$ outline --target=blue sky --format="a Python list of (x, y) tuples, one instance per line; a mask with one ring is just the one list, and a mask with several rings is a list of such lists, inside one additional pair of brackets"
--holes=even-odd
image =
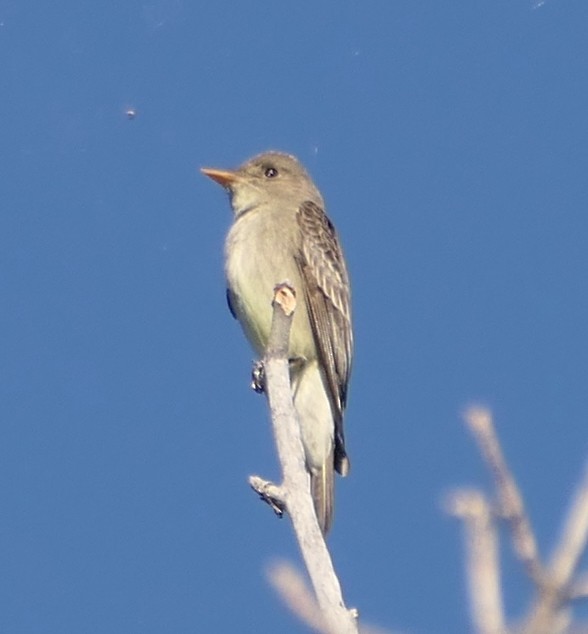
[[(279, 523), (246, 487), (249, 473), (278, 477), (265, 403), (248, 389), (251, 353), (225, 305), (221, 245), (231, 217), (224, 192), (197, 172), (200, 166), (228, 167), (270, 147), (297, 154), (319, 184), (343, 242), (353, 283), (356, 354), (346, 426), (353, 471), (337, 485), (336, 520), (330, 543), (349, 605), (358, 607), (366, 621), (416, 634), (468, 632), (459, 525), (442, 512), (440, 499), (458, 484), (488, 486), (487, 475), (459, 418), (466, 405), (480, 401), (493, 408), (505, 452), (521, 483), (543, 552), (549, 552), (587, 455), (588, 297), (586, 290), (588, 219), (588, 5), (580, 0), (457, 2), (324, 1), (211, 3), (165, 0), (117, 2), (0, 0), (0, 164), (3, 203), (0, 218), (0, 373), (0, 598), (0, 632), (8, 634), (254, 632), (302, 632), (302, 628), (280, 605), (265, 582), (263, 568), (275, 557), (299, 558), (287, 519)], [(509, 614), (521, 613), (530, 587), (505, 550)]]

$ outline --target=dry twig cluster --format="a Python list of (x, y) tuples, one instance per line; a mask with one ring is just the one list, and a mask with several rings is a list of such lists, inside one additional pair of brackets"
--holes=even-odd
[[(578, 573), (578, 567), (588, 539), (588, 469), (587, 467), (575, 493), (557, 545), (549, 561), (545, 563), (541, 560), (535, 536), (519, 489), (502, 453), (489, 410), (479, 407), (472, 407), (466, 412), (465, 419), (475, 438), (483, 458), (492, 473), (496, 490), (495, 500), (491, 502), (483, 492), (475, 490), (462, 490), (453, 494), (448, 504), (450, 512), (463, 520), (466, 545), (466, 571), (469, 589), (472, 623), (477, 634), (573, 634), (588, 633), (588, 626), (572, 625), (572, 606), (575, 601), (588, 598), (588, 573)], [(508, 624), (505, 619), (500, 571), (499, 548), (499, 524), (502, 520), (507, 523), (514, 553), (536, 588), (535, 597), (525, 616), (517, 624)]]

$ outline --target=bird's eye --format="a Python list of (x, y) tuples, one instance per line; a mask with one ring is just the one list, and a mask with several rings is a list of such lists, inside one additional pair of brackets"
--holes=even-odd
[(278, 176), (278, 170), (273, 167), (269, 167), (265, 169), (264, 173), (265, 177), (270, 178), (274, 178)]

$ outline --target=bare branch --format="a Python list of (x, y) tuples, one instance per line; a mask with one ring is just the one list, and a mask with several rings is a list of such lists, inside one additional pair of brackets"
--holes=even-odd
[(460, 490), (451, 495), (446, 505), (449, 512), (463, 520), (466, 545), (466, 569), (470, 599), (471, 616), (475, 631), (479, 634), (502, 634), (506, 631), (501, 590), (497, 530), (489, 503), (481, 492), (474, 490)]
[(580, 559), (586, 548), (588, 537), (588, 464), (585, 468), (582, 480), (576, 490), (559, 542), (558, 546), (553, 554), (549, 567), (550, 577), (562, 587), (568, 585), (577, 568)]
[(310, 628), (322, 634), (330, 634), (321, 614), (319, 606), (311, 590), (307, 585), (302, 575), (289, 563), (285, 561), (278, 561), (268, 567), (267, 574), (270, 583), (293, 613)]
[(557, 546), (552, 557), (547, 576), (548, 583), (542, 588), (531, 610), (524, 631), (533, 634), (551, 634), (558, 631), (556, 627), (556, 622), (561, 619), (570, 619), (569, 601), (578, 593), (578, 587), (574, 585), (573, 577), (579, 564), (580, 559), (586, 548), (588, 537), (588, 468), (585, 468), (584, 476), (576, 491)]
[(510, 524), (514, 551), (516, 555), (521, 561), (531, 578), (540, 585), (544, 584), (545, 572), (539, 557), (536, 541), (520, 492), (513, 476), (507, 465), (493, 426), (491, 414), (486, 408), (476, 406), (468, 409), (465, 414), (465, 419), (468, 426), (473, 433), (483, 457), (489, 466), (494, 477), (501, 511)]
[(296, 304), (295, 290), (285, 282), (276, 286), (273, 307), (273, 317), (270, 335), (264, 360), (265, 388), (271, 412), (272, 425), (283, 476), (283, 483), (279, 488), (291, 519), (299, 545), (324, 621), (324, 632), (331, 634), (358, 634), (356, 617), (345, 607), (340, 585), (316, 517), (310, 491), (310, 480), (306, 467), (299, 423), (292, 402), (289, 373), (288, 354), (290, 328)]

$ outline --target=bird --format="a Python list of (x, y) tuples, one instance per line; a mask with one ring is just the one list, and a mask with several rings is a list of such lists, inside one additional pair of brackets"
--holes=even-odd
[(285, 279), (293, 286), (299, 299), (291, 328), (288, 354), (293, 402), (300, 424), (306, 467), (310, 475), (310, 487), (318, 523), (325, 536), (333, 522), (334, 498), (334, 471), (347, 476), (350, 464), (346, 450), (343, 420), (346, 407), (353, 353), (353, 337), (349, 275), (335, 227), (327, 215), (321, 194), (308, 173), (295, 156), (281, 152), (271, 151), (254, 156), (235, 169), (202, 168), (202, 172), (228, 191), (233, 213), (233, 222), (225, 239), (225, 270), (228, 302), (231, 313), (239, 321), (248, 340), (257, 354), (263, 356), (271, 328), (274, 287)]

